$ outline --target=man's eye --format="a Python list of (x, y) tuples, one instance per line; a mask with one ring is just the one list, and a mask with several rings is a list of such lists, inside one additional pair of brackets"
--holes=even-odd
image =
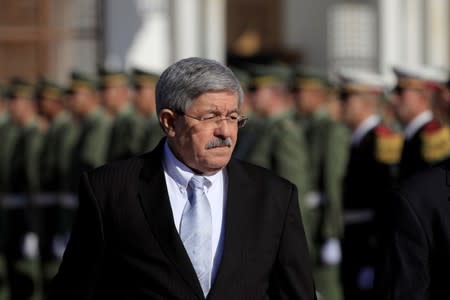
[(233, 115), (229, 115), (229, 119), (233, 121), (237, 121), (239, 119), (239, 115), (237, 114), (231, 114)]
[(209, 114), (205, 115), (201, 118), (204, 120), (211, 120), (217, 118), (218, 116), (214, 114)]

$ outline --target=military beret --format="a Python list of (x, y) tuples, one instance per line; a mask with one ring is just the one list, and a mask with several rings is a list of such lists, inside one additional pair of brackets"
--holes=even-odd
[(18, 97), (22, 97), (32, 99), (34, 99), (34, 94), (35, 90), (33, 85), (29, 82), (26, 80), (22, 78), (16, 77), (11, 80), (8, 86), (6, 93), (6, 98), (13, 99)]
[(71, 73), (71, 78), (68, 90), (66, 90), (70, 93), (77, 89), (83, 89), (96, 90), (97, 86), (97, 83), (94, 78), (93, 78), (86, 74), (79, 72), (75, 71)]
[(251, 78), (250, 83), (250, 88), (255, 89), (255, 88), (277, 86), (288, 86), (291, 78), (291, 70), (286, 66), (279, 64), (273, 64), (271, 65), (255, 65), (249, 66), (250, 74)]
[(64, 90), (63, 88), (54, 82), (47, 79), (41, 79), (38, 83), (36, 93), (36, 98), (39, 99), (60, 100)]
[(159, 79), (159, 75), (155, 73), (136, 68), (133, 68), (131, 72), (133, 86), (136, 88), (148, 86), (153, 87)]
[(104, 68), (100, 68), (98, 72), (99, 80), (100, 81), (99, 88), (102, 89), (122, 85), (128, 85), (129, 83), (129, 76), (125, 72), (117, 70), (113, 70)]
[(291, 87), (294, 89), (327, 89), (331, 88), (331, 84), (326, 75), (320, 71), (306, 68), (302, 67), (294, 67), (292, 74), (292, 78)]

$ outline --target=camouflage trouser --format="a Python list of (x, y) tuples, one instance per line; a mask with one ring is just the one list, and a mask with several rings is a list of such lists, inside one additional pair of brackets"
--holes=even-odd
[(340, 274), (339, 265), (330, 266), (324, 265), (322, 266), (315, 266), (314, 271), (314, 278), (317, 292), (318, 296), (318, 300), (343, 300), (342, 291), (340, 281)]

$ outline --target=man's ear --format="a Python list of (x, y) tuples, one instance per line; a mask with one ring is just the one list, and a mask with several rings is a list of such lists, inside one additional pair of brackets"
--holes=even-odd
[(164, 131), (168, 137), (175, 137), (175, 123), (176, 115), (172, 110), (168, 109), (164, 109), (160, 112), (159, 117), (160, 123)]

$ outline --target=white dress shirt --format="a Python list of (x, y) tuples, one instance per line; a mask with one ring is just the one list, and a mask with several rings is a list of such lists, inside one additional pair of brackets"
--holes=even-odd
[(364, 120), (353, 132), (351, 138), (351, 143), (352, 145), (356, 145), (360, 143), (364, 136), (372, 129), (377, 126), (380, 122), (380, 118), (376, 115), (372, 115)]
[(405, 138), (408, 139), (412, 138), (417, 131), (425, 124), (433, 119), (433, 115), (431, 111), (424, 111), (413, 119), (413, 120), (409, 122), (405, 129)]
[[(210, 205), (212, 221), (212, 259), (211, 282), (213, 282), (220, 262), (223, 250), (224, 225), (224, 208), (226, 203), (227, 183), (227, 177), (226, 170), (224, 169), (212, 175), (202, 175), (206, 180), (205, 193)], [(187, 166), (177, 159), (166, 142), (164, 146), (163, 162), (163, 166), (167, 187), (171, 207), (173, 215), (174, 223), (179, 234), (183, 211), (188, 199), (187, 186), (192, 177), (196, 174)]]

